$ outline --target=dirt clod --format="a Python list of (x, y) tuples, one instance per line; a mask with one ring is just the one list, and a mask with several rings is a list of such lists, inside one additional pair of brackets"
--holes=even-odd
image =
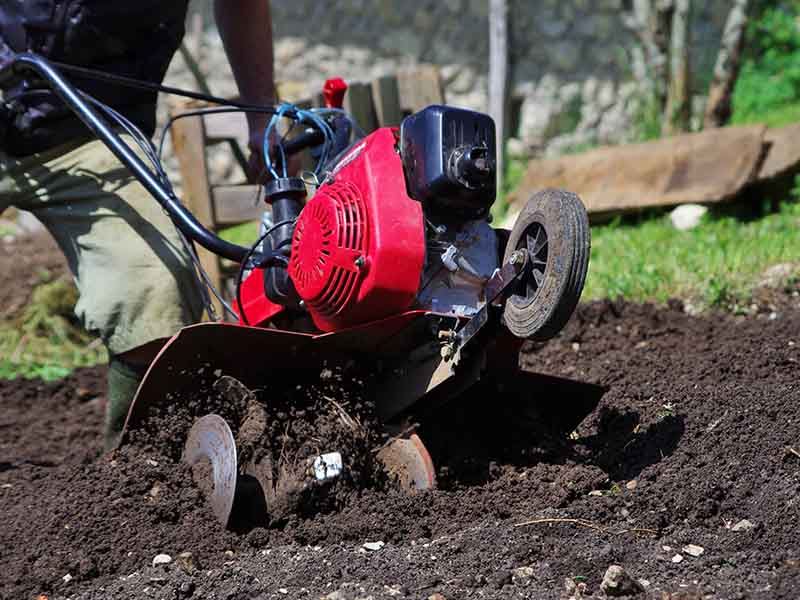
[(611, 565), (606, 571), (600, 586), (601, 590), (609, 597), (630, 596), (638, 595), (644, 593), (644, 588), (639, 582), (626, 572), (622, 566), (618, 565)]

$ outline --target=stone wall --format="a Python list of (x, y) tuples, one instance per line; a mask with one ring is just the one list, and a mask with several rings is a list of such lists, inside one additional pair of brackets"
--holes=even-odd
[[(633, 80), (635, 41), (622, 24), (622, 11), (629, 9), (630, 0), (509, 0), (514, 104), (516, 111), (512, 135), (522, 139), (517, 147), (560, 151), (575, 145), (620, 141), (629, 136), (639, 97)], [(488, 0), (272, 0), (276, 48), (276, 65), (278, 78), (302, 81), (316, 87), (330, 75), (366, 79), (395, 69), (400, 64), (429, 62), (441, 65), (448, 102), (486, 110), (486, 75), (488, 68)], [(730, 3), (726, 0), (695, 1), (693, 63), (700, 81), (707, 81)], [(193, 9), (210, 13), (210, 0), (195, 1)]]

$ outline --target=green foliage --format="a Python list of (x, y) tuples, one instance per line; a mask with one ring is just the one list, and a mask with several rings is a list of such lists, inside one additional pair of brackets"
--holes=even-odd
[(65, 375), (74, 368), (93, 365), (105, 362), (107, 358), (105, 350), (100, 342), (81, 329), (75, 321), (73, 311), (77, 298), (77, 291), (71, 282), (57, 280), (39, 285), (35, 290), (30, 301), (22, 314), (12, 322), (0, 322), (0, 374), (0, 378), (27, 377), (41, 377), (47, 379), (56, 379)]
[(13, 362), (7, 359), (2, 359), (0, 362), (0, 379), (33, 378), (38, 378), (48, 381), (54, 381), (65, 377), (70, 373), (72, 369), (61, 365), (52, 364), (26, 363)]
[(799, 14), (797, 2), (778, 7), (766, 8), (750, 26), (747, 35), (747, 51), (733, 95), (734, 114), (732, 120), (736, 124), (770, 121), (770, 125), (776, 126), (797, 120), (800, 115), (800, 29), (797, 21)]
[(229, 242), (249, 247), (258, 239), (258, 222), (254, 221), (234, 226), (220, 231), (220, 237)]
[(620, 220), (592, 229), (592, 250), (588, 276), (583, 299), (594, 299), (622, 297), (629, 300), (665, 302), (675, 297), (691, 300), (699, 305), (733, 308), (737, 301), (746, 299), (767, 268), (778, 263), (796, 263), (800, 270), (800, 245), (797, 241), (797, 232), (800, 228), (800, 204), (793, 202), (782, 203), (778, 212), (748, 221), (725, 215), (708, 218), (696, 228), (686, 232), (676, 230), (666, 216), (651, 217), (635, 223), (624, 223)]

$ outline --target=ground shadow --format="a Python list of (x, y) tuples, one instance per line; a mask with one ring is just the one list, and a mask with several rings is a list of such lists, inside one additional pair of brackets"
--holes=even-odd
[(646, 427), (642, 427), (639, 413), (635, 411), (622, 411), (616, 408), (604, 407), (600, 413), (596, 432), (579, 440), (580, 445), (588, 449), (588, 457), (591, 463), (604, 470), (612, 480), (621, 481), (635, 479), (647, 467), (660, 462), (675, 451), (685, 431), (685, 419), (683, 415), (665, 414)]

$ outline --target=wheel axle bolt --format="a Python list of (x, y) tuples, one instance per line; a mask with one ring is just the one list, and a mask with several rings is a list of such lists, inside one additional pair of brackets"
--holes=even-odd
[(510, 258), (509, 262), (513, 265), (518, 265), (524, 263), (525, 258), (522, 250), (518, 250), (513, 253)]

